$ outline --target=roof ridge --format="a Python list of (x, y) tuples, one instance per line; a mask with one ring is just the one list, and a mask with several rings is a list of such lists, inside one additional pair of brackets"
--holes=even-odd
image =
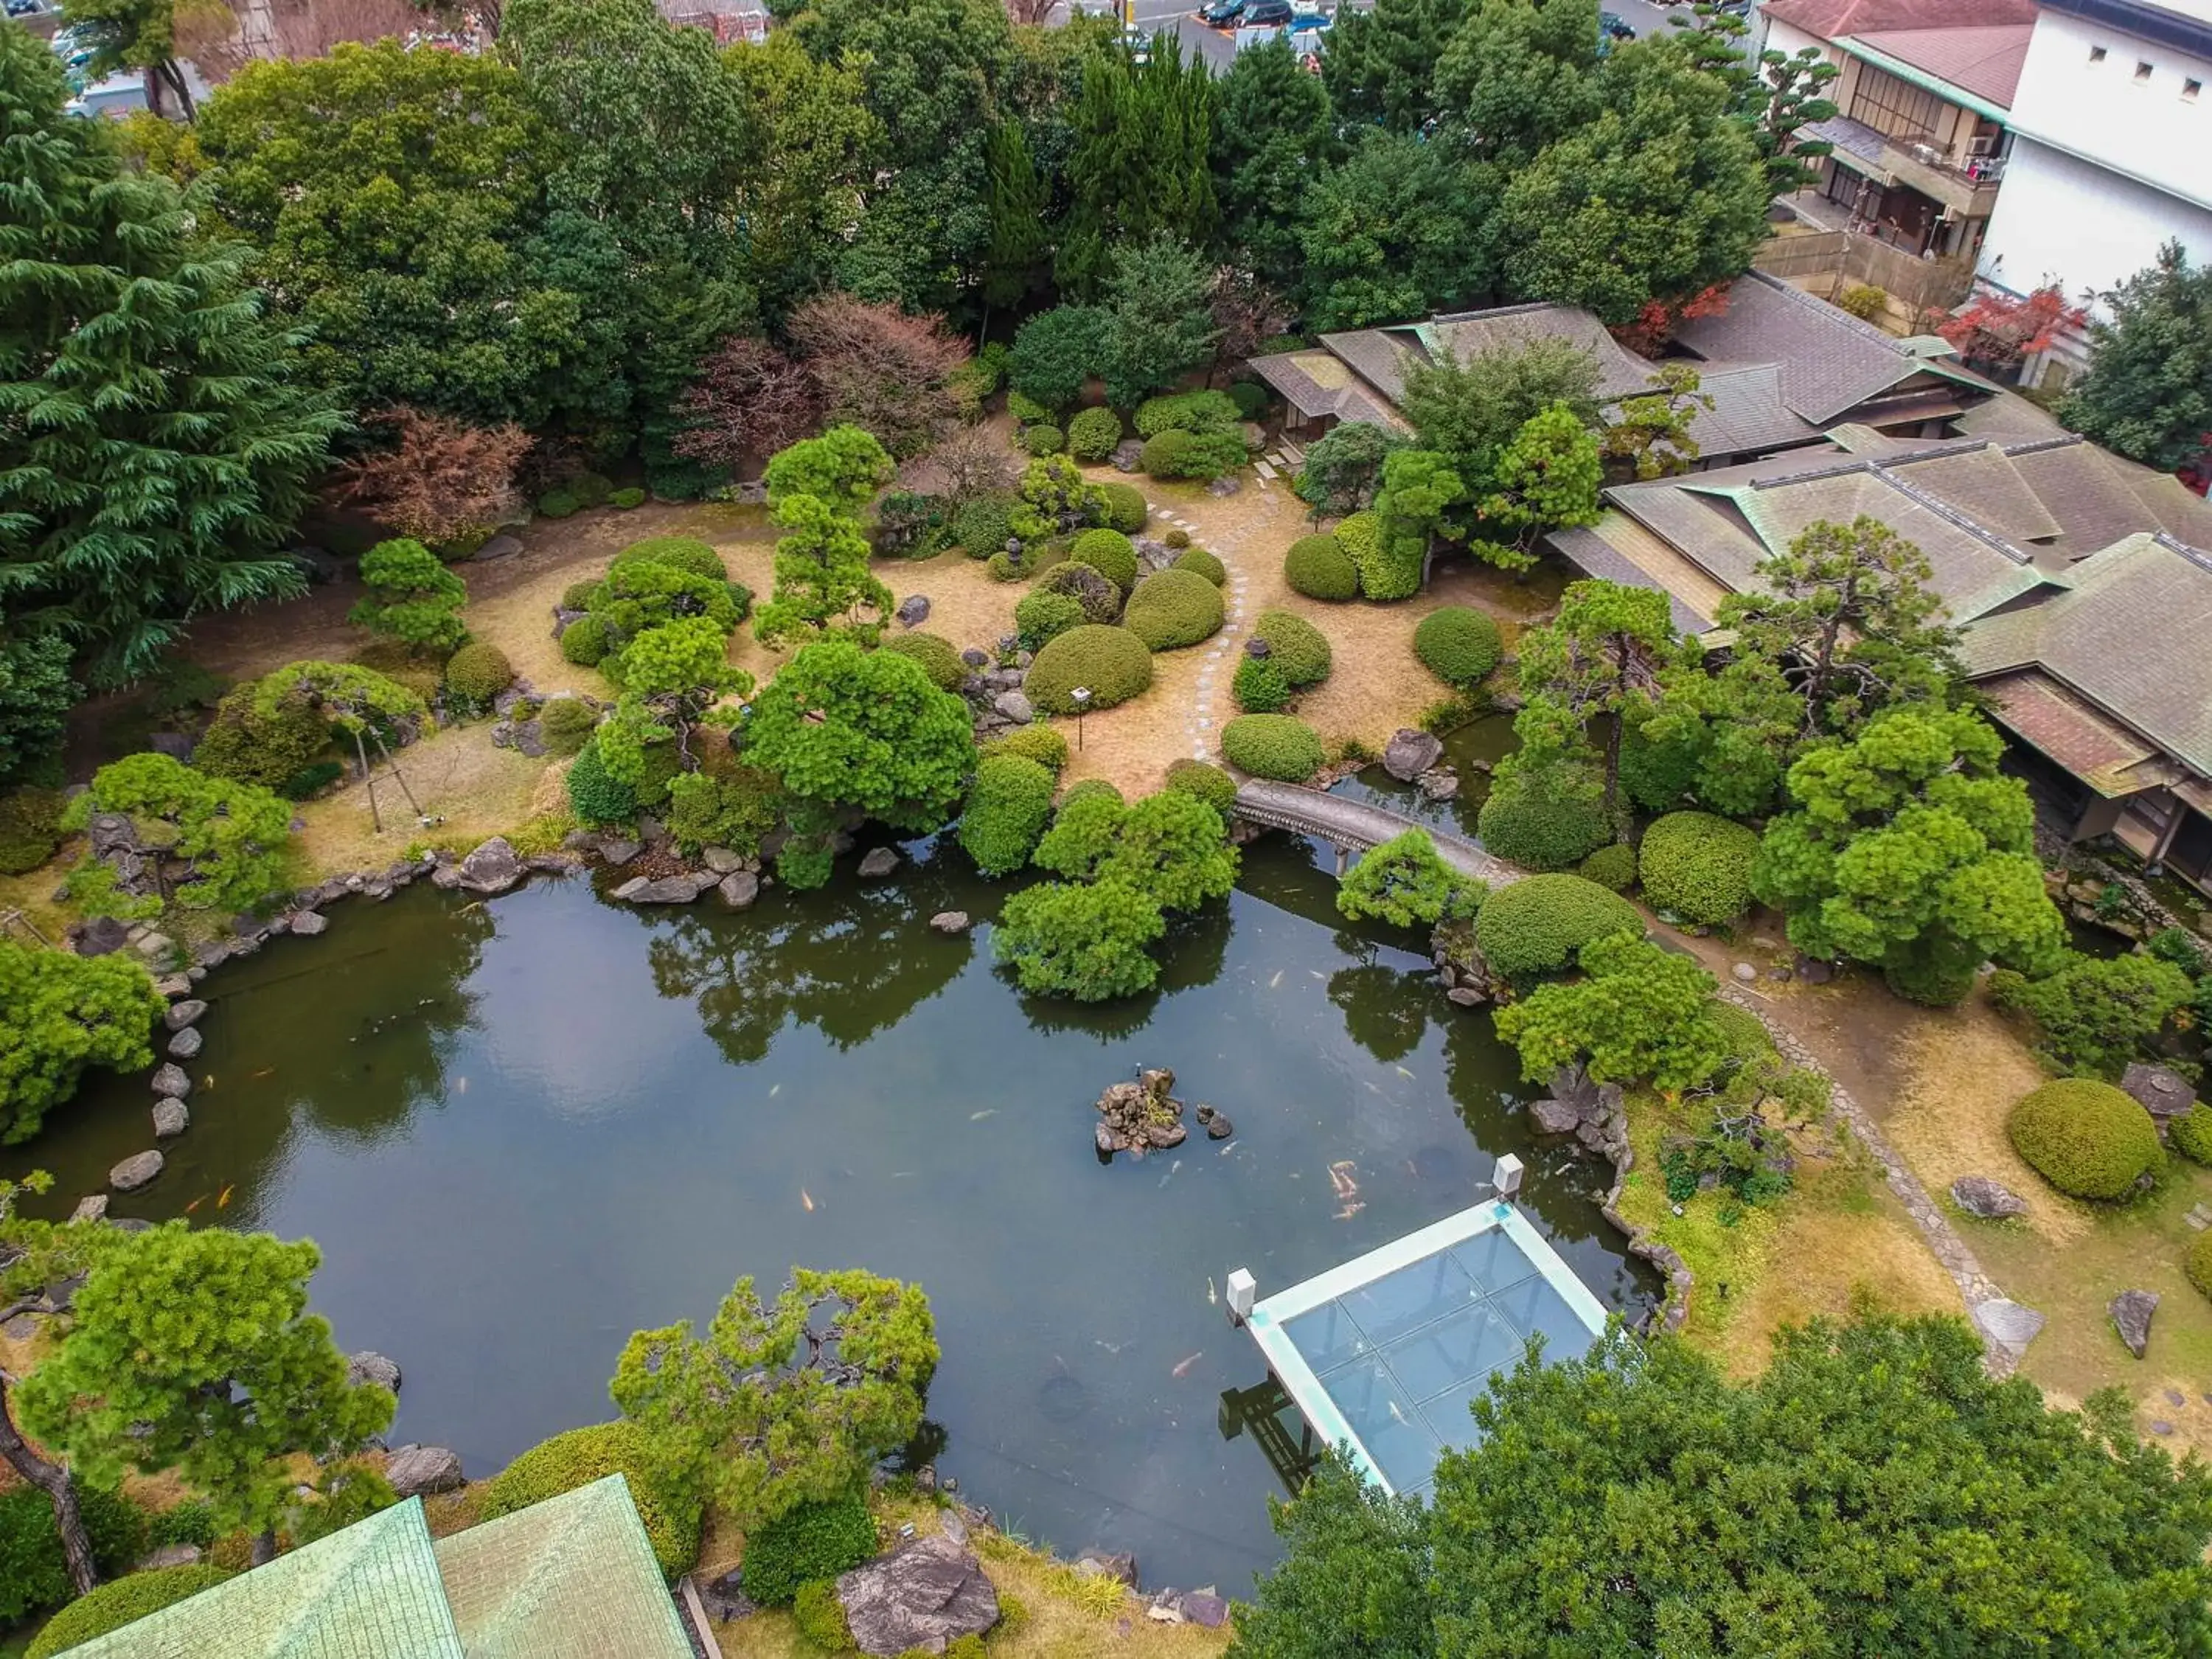
[(1982, 540), (2019, 565), (2033, 567), (2033, 556), (1939, 497), (1904, 479), (1892, 475), (1881, 459), (1869, 462), (1869, 470), (1893, 488), (1958, 528)]
[(2089, 441), (2081, 434), (2067, 432), (2061, 432), (2055, 434), (2008, 443), (1992, 440), (2008, 457), (2044, 452), (2065, 447), (2087, 445)]
[(2166, 531), (2161, 529), (2150, 533), (2151, 539), (2180, 556), (2191, 563), (2212, 573), (2212, 550), (2200, 549), (2173, 536)]
[(1883, 347), (1893, 357), (1911, 358), (1895, 337), (1780, 277), (1754, 266), (1745, 273), (1745, 277), (1756, 279), (1829, 324), (1843, 325), (1856, 336)]

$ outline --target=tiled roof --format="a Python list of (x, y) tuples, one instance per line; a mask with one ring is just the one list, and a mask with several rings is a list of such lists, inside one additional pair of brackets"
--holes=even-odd
[(2212, 775), (2212, 557), (2162, 536), (2138, 533), (2081, 561), (2072, 568), (2070, 589), (2037, 605), (1986, 618), (1964, 633), (1963, 653), (1971, 674), (1980, 678), (2030, 667), (2038, 668), (2203, 775)]
[(1440, 314), (1415, 330), (1432, 356), (1448, 351), (1462, 360), (1491, 351), (1519, 347), (1535, 338), (1561, 338), (1586, 350), (1595, 358), (1599, 370), (1597, 397), (1605, 401), (1646, 391), (1653, 365), (1621, 347), (1595, 315), (1577, 307), (1550, 303), (1534, 303), (1468, 313)]
[(1966, 449), (1951, 446), (1883, 458), (1884, 469), (1954, 507), (1978, 523), (2018, 545), (2061, 536), (2063, 527), (2002, 449), (1985, 445)]
[(1948, 29), (1964, 26), (2033, 25), (2038, 9), (2033, 0), (1765, 0), (1762, 9), (1767, 15), (1826, 40), (1868, 32)]
[(1394, 404), (1403, 396), (1405, 366), (1407, 361), (1425, 362), (1426, 355), (1413, 327), (1370, 329), (1321, 335), (1319, 342)]
[(410, 1499), (71, 1650), (74, 1659), (464, 1659), (465, 1650), (444, 1595), (420, 1499)]
[(1771, 362), (1741, 366), (1705, 365), (1700, 369), (1700, 391), (1714, 398), (1712, 409), (1697, 409), (1689, 432), (1706, 454), (1744, 453), (1820, 441), (1822, 430), (1794, 413), (1782, 400), (1780, 366)]
[(2097, 711), (2039, 669), (2028, 667), (1980, 681), (1976, 688), (2005, 726), (2076, 776), (2106, 793), (2131, 793), (2126, 771), (2157, 753), (2154, 747)]
[(1726, 308), (1717, 314), (1686, 319), (1676, 331), (1676, 342), (1701, 358), (1729, 364), (1773, 363), (1779, 367), (1781, 398), (1790, 410), (1808, 422), (1825, 427), (1859, 404), (1934, 365), (1896, 338), (1775, 276), (1754, 270), (1730, 285)]
[(598, 1659), (690, 1659), (691, 1650), (624, 1480), (619, 1474), (437, 1540), (434, 1554), (467, 1659), (533, 1659), (570, 1654)]
[(1250, 359), (1248, 365), (1307, 417), (1334, 416), (1344, 422), (1364, 421), (1391, 429), (1403, 429), (1405, 424), (1395, 410), (1356, 376), (1344, 362), (1328, 351), (1309, 349)]
[(1729, 591), (1697, 568), (1659, 537), (1620, 512), (1608, 512), (1591, 526), (1555, 530), (1547, 538), (1559, 553), (1587, 574), (1620, 584), (1664, 592), (1669, 599), (1671, 622), (1679, 633), (1698, 635), (1711, 629), (1718, 602)]
[(2009, 110), (2033, 29), (2033, 18), (2019, 22), (1976, 25), (1961, 19), (1959, 26), (1870, 30), (1861, 27), (1851, 30), (1850, 38), (1955, 87)]

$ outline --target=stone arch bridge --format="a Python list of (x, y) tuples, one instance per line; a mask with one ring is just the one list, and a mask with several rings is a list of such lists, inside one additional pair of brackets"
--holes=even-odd
[(1233, 807), (1236, 814), (1251, 823), (1327, 841), (1334, 848), (1336, 873), (1341, 878), (1353, 851), (1366, 851), (1413, 828), (1426, 831), (1443, 860), (1464, 874), (1481, 879), (1494, 889), (1521, 878), (1527, 872), (1495, 857), (1469, 842), (1388, 810), (1304, 786), (1254, 779), (1240, 784)]

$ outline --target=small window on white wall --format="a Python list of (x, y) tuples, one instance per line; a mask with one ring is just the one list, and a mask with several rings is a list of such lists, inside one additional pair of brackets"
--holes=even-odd
[(2197, 102), (2202, 89), (2202, 82), (2198, 80), (2191, 78), (2184, 81), (2180, 96), (2184, 101)]
[(2133, 79), (2136, 83), (2146, 84), (2150, 82), (2154, 70), (2154, 65), (2148, 62), (2138, 61), (2136, 65)]
[(2102, 46), (2092, 46), (2089, 50), (2088, 61), (2093, 64), (2100, 64), (2106, 60), (2107, 54), (2106, 48)]

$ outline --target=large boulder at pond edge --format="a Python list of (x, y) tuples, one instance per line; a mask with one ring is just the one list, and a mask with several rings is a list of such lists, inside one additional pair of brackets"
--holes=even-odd
[(153, 1091), (157, 1097), (167, 1098), (185, 1098), (191, 1094), (191, 1084), (189, 1076), (180, 1066), (172, 1062), (163, 1064), (152, 1074), (151, 1084)]
[(724, 904), (732, 909), (744, 909), (750, 907), (757, 898), (760, 878), (757, 874), (738, 870), (724, 877), (718, 884), (717, 891)]
[(862, 857), (858, 866), (858, 875), (864, 879), (878, 879), (888, 877), (898, 868), (901, 860), (898, 853), (891, 848), (879, 847), (871, 850)]
[(155, 1103), (152, 1114), (154, 1127), (157, 1139), (169, 1139), (184, 1133), (190, 1123), (190, 1111), (185, 1102), (173, 1098), (165, 1098)]
[(963, 1635), (982, 1635), (999, 1621), (998, 1595), (971, 1549), (941, 1535), (921, 1538), (885, 1556), (841, 1575), (836, 1581), (838, 1595), (853, 1639), (860, 1651), (880, 1659), (894, 1659), (915, 1648), (938, 1653)]
[(349, 1387), (369, 1383), (397, 1393), (401, 1386), (402, 1374), (397, 1362), (373, 1351), (362, 1351), (349, 1356), (346, 1379)]
[(617, 899), (638, 904), (690, 903), (708, 888), (718, 884), (719, 878), (711, 872), (676, 875), (653, 879), (642, 877), (634, 878), (614, 889), (611, 896)]
[(2161, 1298), (2157, 1293), (2142, 1290), (2130, 1290), (2122, 1291), (2107, 1305), (2116, 1332), (2136, 1359), (2144, 1358), (2152, 1317)]
[(1394, 733), (1385, 749), (1382, 764), (1390, 775), (1401, 781), (1412, 782), (1435, 766), (1444, 752), (1442, 742), (1431, 734), (1412, 728), (1401, 728)]
[(475, 848), (463, 859), (459, 867), (457, 884), (470, 891), (488, 896), (505, 893), (524, 878), (526, 866), (505, 837), (493, 837)]
[(148, 1150), (125, 1159), (112, 1167), (110, 1173), (111, 1184), (117, 1191), (131, 1192), (149, 1185), (161, 1173), (165, 1162), (162, 1153), (155, 1150)]
[(392, 1454), (385, 1475), (401, 1498), (453, 1491), (465, 1483), (462, 1463), (458, 1453), (447, 1448), (409, 1445)]

